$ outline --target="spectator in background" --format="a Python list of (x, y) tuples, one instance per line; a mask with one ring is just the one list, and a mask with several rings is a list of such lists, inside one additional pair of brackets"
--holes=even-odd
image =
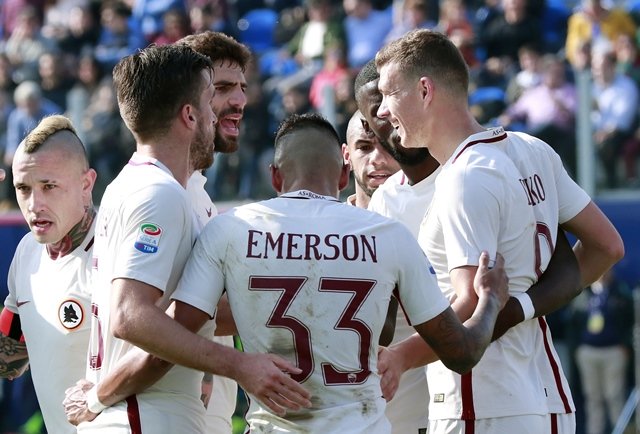
[(616, 59), (616, 72), (624, 74), (633, 80), (638, 85), (640, 85), (640, 57), (637, 44), (635, 38), (626, 34), (620, 34), (616, 39), (613, 47)]
[(436, 28), (437, 24), (436, 20), (429, 15), (430, 4), (430, 0), (403, 0), (401, 7), (399, 18), (385, 38), (385, 44), (399, 38), (411, 30), (420, 28), (427, 29), (432, 29)]
[(42, 97), (42, 91), (40, 87), (36, 82), (30, 81), (23, 81), (16, 89), (14, 93), (14, 99), (16, 107), (11, 111), (7, 123), (7, 144), (4, 157), (4, 161), (7, 166), (11, 166), (13, 160), (13, 156), (18, 146), (28, 132), (36, 126), (41, 119), (48, 115), (61, 113), (61, 108), (56, 105), (52, 102)]
[[(313, 78), (311, 82), (311, 88), (309, 92), (309, 101), (314, 109), (320, 111), (324, 111), (325, 104), (333, 104), (335, 101), (335, 89), (342, 80), (351, 78), (345, 55), (344, 48), (340, 45), (336, 45), (332, 47), (328, 47), (324, 56), (324, 62), (321, 70)], [(326, 94), (331, 94), (330, 101), (327, 101)], [(327, 108), (327, 110), (333, 110), (333, 108)]]
[(603, 0), (582, 0), (582, 8), (569, 16), (565, 49), (566, 57), (574, 67), (580, 67), (578, 56), (578, 52), (586, 42), (590, 42), (592, 48), (599, 51), (611, 49), (619, 34), (625, 34), (635, 38), (636, 26), (630, 15), (622, 9), (618, 8), (606, 9), (603, 4)]
[(260, 188), (269, 185), (267, 171), (268, 163), (262, 164), (264, 155), (272, 148), (271, 143), (264, 138), (269, 137), (269, 123), (267, 105), (264, 96), (257, 63), (253, 61), (248, 64), (245, 76), (247, 81), (246, 96), (246, 103), (243, 114), (243, 121), (240, 125), (239, 145), (238, 149), (239, 163), (239, 182), (237, 198), (242, 199), (265, 197), (270, 197), (272, 193), (270, 188)]
[(474, 47), (475, 39), (475, 33), (473, 25), (470, 20), (465, 4), (463, 0), (443, 0), (440, 7), (439, 21), (437, 26), (437, 30), (447, 35), (460, 51), (465, 61), (470, 68), (475, 68), (478, 63), (476, 56)]
[(0, 53), (0, 89), (10, 93), (12, 93), (17, 85), (13, 77), (14, 69), (6, 53)]
[(541, 53), (536, 47), (528, 45), (524, 45), (518, 51), (519, 70), (508, 82), (506, 92), (507, 103), (513, 103), (521, 96), (523, 92), (540, 84), (542, 80), (542, 73), (543, 69), (541, 63)]
[(100, 26), (98, 25), (97, 12), (93, 10), (94, 8), (88, 5), (77, 5), (70, 10), (69, 14), (68, 27), (61, 29), (57, 35), (58, 45), (63, 52), (71, 54), (77, 57), (81, 55), (83, 51), (93, 50), (97, 43), (100, 33)]
[[(76, 128), (76, 131), (81, 141), (86, 144), (86, 129), (84, 128), (82, 120), (93, 97), (103, 76), (101, 66), (92, 54), (88, 53), (79, 58), (77, 65), (77, 71), (76, 82), (67, 94), (67, 115)], [(91, 150), (87, 148), (87, 153), (91, 155)]]
[(127, 0), (132, 8), (131, 12), (132, 18), (132, 28), (138, 36), (145, 40), (142, 45), (145, 46), (151, 42), (162, 32), (163, 24), (163, 16), (167, 10), (178, 10), (186, 14), (187, 6), (185, 0)]
[(190, 34), (190, 27), (189, 18), (183, 10), (177, 9), (172, 9), (163, 14), (163, 26), (160, 34), (151, 41), (158, 45), (165, 45), (173, 43)]
[[(631, 335), (633, 320), (633, 301), (630, 290), (623, 281), (617, 279), (612, 268), (586, 289), (572, 302), (569, 312), (570, 322), (569, 330), (573, 330), (574, 341), (577, 345), (575, 356), (580, 376), (585, 403), (586, 427), (586, 434), (603, 434), (610, 431), (622, 411), (629, 387), (628, 370), (631, 351)], [(609, 431), (605, 431), (608, 425)]]
[(82, 119), (82, 125), (86, 138), (85, 145), (89, 151), (89, 164), (97, 170), (98, 176), (94, 189), (95, 200), (99, 203), (106, 187), (115, 177), (126, 163), (134, 147), (135, 142), (132, 136), (121, 119), (111, 78), (109, 77), (101, 81), (94, 93)]
[(223, 0), (214, 0), (210, 1), (196, 3), (189, 9), (189, 13), (191, 29), (193, 34), (201, 33), (207, 30), (221, 32), (236, 38), (237, 29), (231, 23), (227, 13), (227, 9)]
[(347, 42), (347, 53), (348, 63), (351, 68), (357, 70), (363, 66), (370, 60), (374, 58), (376, 53), (384, 44), (385, 39), (391, 30), (392, 26), (392, 17), (390, 11), (382, 11), (375, 9), (371, 0), (343, 0), (343, 7), (346, 15), (344, 19), (344, 24)]
[[(4, 157), (7, 139), (7, 128), (9, 116), (14, 107), (12, 103), (11, 93), (3, 89), (0, 89), (0, 172), (4, 172), (3, 178), (11, 170), (10, 166), (4, 163)], [(0, 182), (0, 211), (14, 207), (12, 200), (14, 196), (13, 187), (9, 182)]]
[(605, 173), (605, 188), (615, 188), (618, 184), (618, 177), (617, 164), (621, 156), (621, 151), (626, 141), (631, 138), (637, 122), (638, 88), (632, 79), (615, 71), (616, 63), (615, 54), (611, 51), (597, 51), (593, 53), (592, 64), (593, 82), (592, 93), (594, 100), (594, 109), (592, 113), (592, 122), (594, 129), (594, 144)]
[[(616, 58), (616, 72), (627, 76), (635, 82), (636, 86), (640, 86), (640, 57), (637, 44), (635, 39), (625, 34), (621, 34), (616, 40), (614, 47)], [(640, 126), (636, 124), (636, 128), (632, 138), (626, 141), (622, 150), (626, 180), (629, 187), (635, 187), (638, 185), (637, 164), (637, 157), (640, 153)]]
[(345, 46), (345, 36), (342, 23), (334, 18), (334, 11), (330, 0), (306, 0), (308, 21), (303, 24), (286, 46), (286, 55), (294, 58), (297, 65), (297, 71), (286, 77), (273, 77), (266, 86), (266, 91), (276, 88), (278, 92), (277, 97), (281, 97), (285, 90), (293, 86), (302, 86), (309, 89), (313, 78), (323, 67), (328, 50)]
[(4, 0), (0, 5), (0, 17), (3, 37), (7, 37), (13, 33), (17, 25), (19, 15), (27, 8), (31, 8), (38, 12), (38, 18), (41, 22), (43, 18), (42, 10), (43, 11), (46, 0)]
[(566, 70), (564, 60), (553, 54), (548, 54), (543, 57), (540, 63), (541, 76), (542, 82), (538, 85), (524, 91), (522, 95), (513, 103), (499, 119), (499, 123), (513, 130), (514, 123), (522, 122), (524, 132), (537, 137), (551, 146), (560, 156), (569, 173), (575, 175), (576, 166), (575, 155), (575, 116), (577, 104), (577, 96), (575, 86), (566, 80)]
[(479, 33), (479, 44), (485, 52), (487, 58), (505, 58), (515, 65), (518, 59), (518, 50), (525, 45), (531, 45), (535, 47), (541, 47), (541, 25), (538, 19), (530, 14), (527, 9), (527, 0), (502, 0), (502, 10)]
[(117, 62), (122, 58), (135, 52), (136, 50), (145, 46), (146, 42), (141, 36), (129, 20), (131, 13), (130, 9), (123, 3), (116, 1), (114, 2), (105, 2), (102, 7), (101, 14), (101, 23), (102, 27), (99, 39), (95, 49), (95, 55), (102, 65), (105, 71), (110, 73)]
[(42, 91), (42, 96), (54, 103), (64, 111), (66, 110), (67, 98), (67, 94), (73, 85), (66, 66), (61, 55), (57, 53), (45, 53), (38, 59), (38, 74), (40, 78), (40, 84)]
[(8, 38), (4, 46), (4, 51), (15, 69), (15, 81), (32, 80), (37, 79), (37, 65), (39, 57), (45, 53), (56, 49), (54, 42), (45, 38), (41, 33), (41, 23), (38, 12), (33, 8), (29, 7), (21, 11), (17, 18), (16, 24), (15, 28)]

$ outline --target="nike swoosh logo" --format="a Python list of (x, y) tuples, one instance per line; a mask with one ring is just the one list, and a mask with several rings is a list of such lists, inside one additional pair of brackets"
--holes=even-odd
[(20, 307), (25, 304), (30, 303), (30, 300), (26, 300), (28, 301), (20, 301), (16, 302), (16, 306), (19, 307)]
[(212, 213), (212, 209), (210, 207), (209, 209), (205, 209), (206, 212), (208, 217), (211, 217)]

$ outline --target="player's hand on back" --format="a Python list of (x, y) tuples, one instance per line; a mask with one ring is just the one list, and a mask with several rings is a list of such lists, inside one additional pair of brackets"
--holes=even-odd
[(255, 397), (264, 405), (279, 416), (285, 416), (288, 410), (298, 410), (311, 407), (310, 394), (301, 384), (291, 378), (289, 374), (298, 374), (302, 372), (299, 368), (279, 356), (267, 354), (243, 353), (242, 366), (238, 367), (242, 376), (236, 380), (244, 390)]
[(478, 268), (474, 280), (474, 288), (478, 297), (487, 296), (494, 297), (498, 302), (501, 310), (504, 306), (509, 298), (508, 287), (509, 280), (504, 268), (504, 257), (499, 253), (496, 254), (495, 264), (492, 265), (487, 251), (483, 251), (480, 256)]
[(82, 379), (77, 382), (75, 386), (66, 389), (63, 404), (68, 421), (74, 426), (86, 421), (91, 421), (96, 418), (98, 414), (92, 412), (88, 409), (87, 396), (87, 392), (94, 387), (94, 384), (86, 380)]
[(380, 385), (383, 398), (388, 402), (393, 398), (398, 389), (400, 378), (407, 369), (402, 360), (403, 360), (401, 353), (397, 351), (394, 351), (394, 347), (379, 347), (378, 354), (378, 373), (380, 376)]
[(5, 179), (6, 173), (3, 169), (0, 169), (0, 181), (3, 181)]

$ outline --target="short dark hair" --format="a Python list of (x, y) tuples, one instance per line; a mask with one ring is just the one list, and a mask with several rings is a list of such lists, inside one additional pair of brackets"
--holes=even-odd
[(236, 40), (232, 37), (220, 32), (206, 31), (198, 34), (189, 35), (176, 42), (179, 44), (183, 44), (187, 45), (196, 51), (207, 56), (214, 62), (219, 61), (227, 61), (238, 64), (244, 73), (248, 64), (253, 57), (248, 47)]
[(401, 38), (390, 43), (381, 49), (377, 54), (375, 60), (378, 70), (387, 63), (395, 63), (405, 76), (419, 77), (424, 75), (428, 76), (434, 81), (458, 95), (467, 95), (469, 84), (469, 73), (467, 65), (458, 49), (447, 36), (441, 33), (424, 29), (412, 30)]
[(335, 139), (336, 143), (340, 148), (341, 144), (339, 136), (335, 129), (328, 120), (318, 113), (307, 113), (303, 114), (294, 114), (285, 119), (280, 125), (277, 131), (275, 139), (275, 145), (277, 148), (283, 137), (298, 130), (309, 128), (325, 132)]
[(354, 92), (358, 92), (360, 88), (368, 83), (373, 81), (379, 79), (379, 74), (376, 67), (375, 59), (372, 59), (364, 65), (358, 73), (355, 80), (354, 88)]
[(174, 44), (161, 46), (152, 45), (120, 60), (113, 70), (113, 82), (121, 115), (130, 130), (141, 140), (157, 136), (166, 132), (183, 104), (197, 104), (202, 91), (201, 71), (213, 67), (210, 59), (185, 45)]

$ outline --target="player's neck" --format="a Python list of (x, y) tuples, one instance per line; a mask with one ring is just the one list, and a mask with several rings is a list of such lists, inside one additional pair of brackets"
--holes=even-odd
[(367, 208), (371, 198), (369, 195), (367, 195), (365, 191), (357, 186), (356, 185), (355, 194), (355, 201), (354, 205), (357, 207), (362, 208)]
[(47, 244), (46, 248), (50, 258), (54, 260), (64, 257), (81, 245), (90, 231), (96, 212), (92, 205), (87, 207), (87, 208), (81, 220), (59, 241), (55, 243)]
[[(433, 157), (441, 164), (446, 163), (461, 143), (465, 141), (468, 137), (479, 132), (487, 130), (483, 126), (478, 123), (468, 111), (465, 115), (461, 113), (455, 117), (460, 120), (456, 122), (441, 122), (442, 128), (430, 137), (439, 138), (432, 141), (427, 141), (424, 143), (429, 143), (429, 149)], [(455, 128), (450, 128), (450, 125), (455, 125)]]
[(193, 172), (189, 163), (189, 152), (181, 146), (174, 145), (180, 141), (177, 140), (170, 139), (162, 142), (144, 143), (138, 143), (136, 151), (138, 154), (158, 160), (167, 167), (176, 180), (185, 188), (189, 177)]

